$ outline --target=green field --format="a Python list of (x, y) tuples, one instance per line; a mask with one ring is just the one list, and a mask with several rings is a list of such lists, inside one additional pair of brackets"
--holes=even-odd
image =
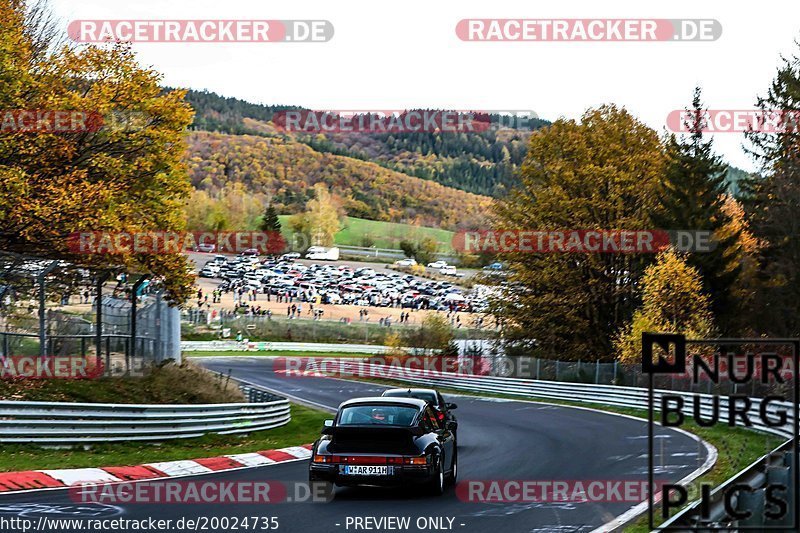
[[(339, 245), (352, 246), (365, 246), (365, 240), (370, 239), (375, 247), (382, 248), (398, 249), (400, 241), (405, 239), (416, 242), (425, 237), (432, 237), (440, 243), (440, 252), (452, 252), (451, 244), (453, 235), (452, 231), (433, 228), (416, 226), (408, 224), (369, 220), (351, 217), (344, 217), (343, 228), (335, 235), (335, 243)], [(282, 225), (284, 234), (288, 234), (288, 225), (287, 220), (290, 215), (280, 215), (279, 218)]]

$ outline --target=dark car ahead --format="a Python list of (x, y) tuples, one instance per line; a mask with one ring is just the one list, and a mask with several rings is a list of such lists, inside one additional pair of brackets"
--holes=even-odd
[(445, 424), (453, 433), (456, 436), (458, 425), (456, 417), (452, 412), (458, 406), (454, 403), (447, 403), (439, 392), (435, 389), (419, 388), (396, 388), (387, 390), (382, 393), (382, 397), (407, 398), (414, 398), (423, 400), (430, 404), (434, 409), (439, 422)]
[(388, 486), (423, 485), (434, 494), (443, 494), (446, 482), (455, 483), (457, 475), (457, 446), (454, 435), (439, 419), (433, 407), (426, 401), (413, 398), (398, 398), (376, 397), (352, 399), (341, 404), (334, 419), (326, 421), (320, 438), (313, 446), (309, 474), (310, 481), (327, 481), (339, 486), (368, 485)]

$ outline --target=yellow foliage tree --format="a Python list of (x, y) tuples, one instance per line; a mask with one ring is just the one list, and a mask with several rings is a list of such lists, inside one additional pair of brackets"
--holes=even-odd
[(707, 338), (713, 333), (713, 317), (709, 311), (710, 303), (708, 296), (702, 293), (702, 282), (700, 274), (673, 250), (669, 249), (659, 254), (656, 263), (647, 268), (642, 279), (642, 306), (634, 312), (632, 321), (618, 336), (615, 342), (618, 360), (625, 364), (641, 363), (641, 337), (643, 332), (662, 332), (681, 333), (693, 338)]
[(324, 184), (319, 183), (314, 186), (315, 196), (306, 203), (306, 211), (292, 216), (288, 222), (290, 227), (294, 232), (306, 235), (311, 245), (326, 246), (333, 246), (335, 234), (341, 229), (341, 205)]
[(70, 253), (69, 236), (75, 232), (96, 231), (122, 232), (171, 231), (184, 229), (183, 204), (191, 189), (182, 157), (186, 149), (183, 133), (192, 120), (192, 110), (184, 100), (184, 91), (163, 92), (159, 73), (139, 67), (130, 48), (123, 45), (107, 46), (63, 47), (48, 51), (29, 19), (26, 23), (24, 2), (0, 0), (0, 108), (7, 110), (78, 111), (103, 117), (103, 127), (87, 131), (53, 132), (4, 131), (0, 138), (0, 249), (65, 260), (94, 267), (122, 266), (152, 275), (164, 281), (170, 300), (182, 303), (189, 296), (194, 279), (185, 256), (180, 254), (95, 256)]

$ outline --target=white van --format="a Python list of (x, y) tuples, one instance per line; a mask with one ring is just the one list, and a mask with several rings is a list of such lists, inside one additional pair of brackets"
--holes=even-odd
[(319, 246), (312, 246), (308, 248), (306, 255), (306, 259), (319, 260), (328, 260), (335, 261), (339, 259), (339, 248), (337, 247), (328, 248)]

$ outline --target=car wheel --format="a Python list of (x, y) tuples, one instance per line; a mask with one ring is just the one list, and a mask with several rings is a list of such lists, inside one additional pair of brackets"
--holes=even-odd
[(458, 471), (458, 457), (457, 452), (454, 454), (452, 468), (447, 480), (449, 484), (455, 485), (457, 481)]
[(430, 482), (429, 488), (432, 495), (437, 496), (444, 494), (445, 482), (445, 478), (443, 456), (439, 455), (434, 473)]

